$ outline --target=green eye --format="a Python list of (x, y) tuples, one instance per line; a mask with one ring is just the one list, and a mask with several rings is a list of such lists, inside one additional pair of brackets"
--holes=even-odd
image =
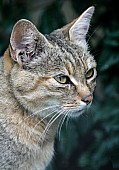
[(86, 79), (91, 79), (89, 78), (93, 77), (94, 73), (94, 68), (91, 68), (91, 69), (87, 71), (86, 75)]
[(57, 75), (59, 76), (55, 76), (54, 79), (61, 84), (69, 84), (70, 82), (70, 80), (68, 76), (62, 75)]

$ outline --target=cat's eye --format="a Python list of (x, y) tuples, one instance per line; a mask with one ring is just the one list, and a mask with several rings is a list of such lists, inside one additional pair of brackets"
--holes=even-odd
[(59, 76), (55, 76), (54, 78), (58, 83), (63, 84), (67, 84), (71, 83), (71, 82), (68, 76), (62, 75), (57, 75)]
[(94, 73), (94, 68), (91, 68), (91, 69), (87, 71), (86, 75), (86, 79), (91, 79), (89, 78), (93, 77)]

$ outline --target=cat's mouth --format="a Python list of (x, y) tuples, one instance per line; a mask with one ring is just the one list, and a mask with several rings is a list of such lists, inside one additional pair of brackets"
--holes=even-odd
[(87, 107), (81, 108), (77, 108), (71, 107), (69, 108), (69, 107), (64, 109), (66, 110), (64, 111), (68, 112), (67, 116), (74, 117), (80, 116), (82, 114), (87, 110)]
[(64, 111), (65, 109), (67, 113), (68, 110), (69, 114), (68, 115), (72, 116), (70, 117), (75, 117), (79, 116), (85, 112), (86, 112), (89, 107), (90, 107), (91, 103), (87, 105), (88, 104), (82, 103), (84, 104), (77, 106), (75, 106), (71, 105), (73, 106), (69, 105), (65, 105), (64, 107)]

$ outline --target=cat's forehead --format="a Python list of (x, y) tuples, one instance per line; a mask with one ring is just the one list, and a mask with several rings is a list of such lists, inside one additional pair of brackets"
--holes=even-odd
[(52, 46), (45, 48), (43, 52), (42, 50), (42, 54), (40, 49), (37, 55), (36, 59), (31, 62), (30, 67), (36, 72), (44, 74), (57, 74), (62, 72), (62, 73), (66, 74), (67, 71), (69, 74), (73, 74), (77, 69), (81, 71), (87, 68), (86, 60), (90, 61), (92, 57), (86, 50), (81, 47), (77, 46), (76, 44), (70, 43), (62, 37), (53, 36), (49, 36), (48, 39), (52, 45)]

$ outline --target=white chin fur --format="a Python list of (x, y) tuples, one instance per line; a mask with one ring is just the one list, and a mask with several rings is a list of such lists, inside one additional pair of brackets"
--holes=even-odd
[(72, 108), (67, 108), (68, 112), (69, 112), (67, 116), (69, 116), (73, 118), (73, 117), (76, 118), (74, 117), (79, 117), (81, 115), (90, 107), (91, 103), (87, 105), (87, 104), (81, 101), (80, 104), (80, 106)]

